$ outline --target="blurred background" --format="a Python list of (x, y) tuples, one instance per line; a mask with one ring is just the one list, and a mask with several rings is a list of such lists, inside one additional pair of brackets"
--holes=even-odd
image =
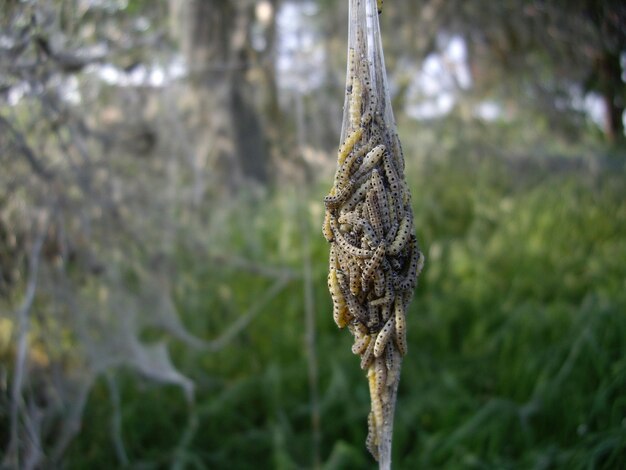
[[(326, 282), (328, 247), (321, 234), (323, 199), (332, 182), (344, 99), (348, 2), (269, 0), (0, 0), (0, 458), (6, 468), (275, 468), (374, 469), (364, 446), (369, 397), (365, 378), (350, 350), (351, 336), (334, 325)], [(396, 419), (394, 462), (397, 469), (614, 469), (626, 467), (626, 188), (624, 110), (626, 102), (626, 4), (617, 0), (387, 0), (381, 20), (393, 104), (404, 150), (419, 240), (427, 260), (408, 318), (409, 354), (404, 362)]]

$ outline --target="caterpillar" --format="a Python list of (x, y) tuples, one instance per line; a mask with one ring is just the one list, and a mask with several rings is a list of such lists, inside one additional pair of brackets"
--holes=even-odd
[(351, 18), (357, 30), (350, 37), (346, 83), (343, 140), (337, 151), (337, 166), (332, 186), (324, 201), (325, 211), (322, 232), (330, 247), (328, 286), (333, 306), (333, 319), (339, 328), (347, 328), (353, 336), (352, 352), (360, 357), (360, 366), (367, 374), (372, 408), (368, 416), (367, 448), (376, 459), (389, 452), (383, 446), (391, 439), (387, 428), (392, 419), (402, 360), (407, 353), (407, 310), (424, 262), (416, 237), (409, 188), (405, 178), (405, 163), (401, 145), (395, 130), (385, 78), (379, 38), (372, 35), (379, 29), (370, 27), (365, 20), (367, 12), (382, 11), (382, 0), (350, 0)]
[(340, 147), (338, 151), (338, 163), (342, 164), (348, 155), (353, 149), (355, 144), (358, 142), (361, 137), (363, 132), (363, 128), (357, 128), (348, 136), (344, 142)]
[(394, 330), (395, 322), (395, 317), (391, 316), (387, 321), (381, 330), (378, 334), (375, 341), (374, 352), (374, 357), (380, 357), (384, 352), (388, 342)]

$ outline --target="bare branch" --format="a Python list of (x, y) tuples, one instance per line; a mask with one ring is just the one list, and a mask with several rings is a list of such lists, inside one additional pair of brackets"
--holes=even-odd
[(40, 177), (45, 180), (49, 180), (53, 178), (54, 174), (43, 166), (34, 152), (28, 145), (22, 133), (15, 129), (7, 119), (0, 115), (0, 129), (6, 129), (10, 135), (11, 134), (16, 148), (25, 157), (33, 171)]
[(244, 270), (254, 274), (269, 278), (289, 280), (299, 278), (301, 275), (286, 267), (279, 267), (256, 263), (241, 257), (229, 255), (213, 255), (209, 257), (217, 264), (226, 264), (238, 269)]
[(40, 224), (30, 255), (28, 280), (24, 299), (16, 314), (18, 323), (17, 342), (17, 349), (15, 361), (13, 384), (11, 394), (11, 407), (10, 414), (11, 436), (5, 460), (6, 463), (12, 463), (19, 469), (19, 412), (22, 402), (21, 394), (24, 377), (28, 342), (27, 338), (30, 327), (30, 311), (35, 298), (41, 252), (47, 228), (47, 219)]
[(129, 461), (122, 435), (122, 423), (121, 406), (119, 392), (116, 380), (112, 373), (109, 371), (106, 375), (110, 398), (113, 409), (113, 413), (111, 417), (111, 434), (116, 454), (121, 465), (127, 468)]
[(53, 51), (47, 38), (38, 35), (35, 40), (41, 51), (58, 65), (64, 73), (76, 73), (81, 71), (85, 67), (90, 64), (102, 62), (106, 56), (106, 54), (95, 54), (91, 56), (82, 56), (79, 52)]
[(233, 323), (230, 326), (227, 330), (222, 333), (219, 337), (208, 343), (208, 349), (212, 352), (219, 351), (229, 344), (237, 335), (245, 329), (258, 314), (262, 311), (266, 304), (276, 297), (286, 286), (289, 282), (289, 279), (279, 279), (265, 293), (258, 301), (251, 306), (247, 313), (246, 313)]

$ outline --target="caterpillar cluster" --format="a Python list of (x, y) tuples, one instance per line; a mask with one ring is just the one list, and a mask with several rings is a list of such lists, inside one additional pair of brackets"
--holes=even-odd
[(395, 392), (399, 380), (402, 357), (407, 353), (406, 326), (406, 312), (424, 261), (415, 236), (410, 194), (404, 178), (404, 161), (400, 144), (393, 126), (388, 126), (383, 118), (384, 103), (376, 95), (369, 73), (371, 62), (351, 47), (348, 55), (349, 65), (346, 138), (339, 148), (337, 169), (333, 186), (324, 201), (326, 210), (322, 233), (330, 244), (328, 286), (332, 299), (334, 320), (339, 328), (347, 327), (354, 337), (353, 353), (361, 356), (361, 368), (367, 372), (371, 398), (371, 411), (368, 418), (367, 448), (377, 460), (384, 422), (393, 419)]

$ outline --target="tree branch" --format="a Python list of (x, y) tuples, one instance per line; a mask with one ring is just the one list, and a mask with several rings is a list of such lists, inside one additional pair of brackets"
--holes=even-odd
[(28, 145), (22, 133), (15, 129), (7, 119), (0, 115), (0, 129), (6, 129), (12, 136), (15, 146), (20, 153), (25, 157), (31, 168), (39, 177), (47, 181), (51, 180), (55, 176), (52, 172), (44, 167), (32, 149)]
[(16, 468), (20, 468), (19, 453), (19, 411), (22, 400), (21, 394), (25, 371), (28, 342), (28, 334), (30, 327), (30, 311), (35, 298), (41, 252), (47, 228), (47, 220), (40, 224), (37, 236), (33, 244), (29, 261), (29, 272), (24, 300), (16, 313), (18, 325), (17, 340), (17, 347), (11, 396), (10, 424), (11, 428), (11, 436), (6, 455), (5, 463), (13, 463)]

